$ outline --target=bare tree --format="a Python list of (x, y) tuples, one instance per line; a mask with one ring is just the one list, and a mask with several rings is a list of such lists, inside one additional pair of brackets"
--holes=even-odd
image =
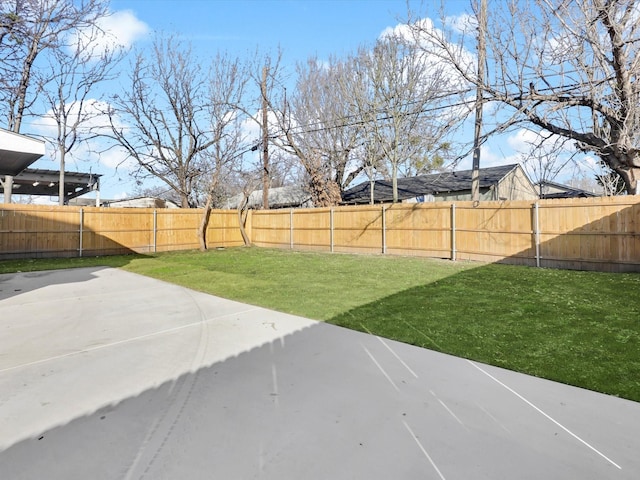
[(433, 163), (437, 151), (442, 150), (444, 138), (458, 119), (451, 115), (456, 111), (437, 110), (449, 93), (449, 80), (443, 68), (424, 54), (411, 39), (406, 39), (399, 35), (388, 35), (377, 42), (373, 50), (363, 47), (352, 61), (353, 81), (349, 89), (353, 108), (365, 129), (369, 140), (375, 142), (391, 177), (394, 203), (398, 201), (397, 181), (399, 173), (404, 165), (407, 173), (414, 169), (423, 173), (438, 165)]
[(108, 113), (111, 130), (110, 137), (137, 162), (138, 170), (134, 173), (139, 179), (149, 175), (162, 180), (180, 196), (182, 209), (195, 206), (194, 187), (198, 179), (204, 172), (204, 153), (216, 142), (211, 136), (209, 119), (207, 86), (200, 63), (192, 54), (190, 46), (179, 42), (174, 37), (157, 37), (150, 52), (139, 52), (133, 65), (130, 82), (125, 91), (113, 97)]
[(213, 58), (207, 72), (192, 54), (189, 45), (178, 42), (172, 37), (157, 37), (150, 57), (144, 52), (138, 53), (132, 71), (130, 89), (113, 98), (109, 114), (112, 139), (137, 161), (139, 178), (151, 176), (161, 180), (179, 196), (182, 208), (201, 206), (203, 211), (198, 230), (200, 249), (207, 250), (206, 233), (211, 210), (219, 201), (223, 193), (225, 179), (235, 171), (244, 154), (251, 149), (244, 124), (248, 117), (245, 106), (246, 89), (250, 79), (249, 64), (220, 53)]
[(469, 51), (465, 47), (470, 35), (450, 29), (446, 33), (435, 28), (431, 21), (422, 20), (411, 23), (415, 36), (425, 46), (455, 68), (468, 84), (480, 86), (484, 99), (506, 107), (497, 113), (508, 116), (499, 118), (498, 131), (524, 123), (530, 128), (546, 131), (571, 140), (579, 152), (592, 152), (623, 178), (628, 194), (638, 194), (640, 171), (640, 83), (636, 81), (640, 74), (640, 57), (638, 53), (640, 42), (640, 2), (633, 0), (527, 0), (493, 4), (486, 33), (488, 73), (485, 81), (479, 82), (469, 60)]
[(626, 193), (625, 183), (623, 179), (616, 171), (612, 170), (601, 160), (600, 160), (595, 168), (595, 180), (597, 185), (602, 188), (603, 194), (606, 196), (611, 196), (622, 195)]
[(530, 132), (524, 128), (522, 135), (524, 139), (524, 143), (529, 147), (527, 151), (520, 153), (521, 163), (528, 176), (539, 188), (539, 194), (542, 195), (543, 191), (544, 183), (552, 182), (560, 175), (567, 172), (570, 166), (573, 165), (575, 153), (571, 154), (567, 151), (566, 144), (568, 141), (566, 138), (557, 136), (546, 132)]
[(250, 78), (247, 65), (219, 53), (213, 61), (209, 74), (208, 97), (207, 108), (209, 124), (211, 129), (209, 136), (211, 143), (210, 147), (203, 151), (203, 160), (202, 165), (206, 186), (206, 192), (203, 213), (199, 227), (200, 250), (207, 250), (206, 231), (212, 207), (216, 202), (216, 193), (219, 201), (221, 187), (226, 176), (236, 170), (241, 163), (243, 154), (252, 150), (254, 146), (249, 146), (246, 131), (243, 126), (243, 121), (245, 117), (243, 113), (247, 84)]
[[(66, 40), (74, 31), (94, 27), (99, 19), (109, 14), (107, 0), (3, 0), (0, 4), (0, 109), (6, 120), (7, 128), (16, 133), (20, 132), (23, 120), (35, 103), (43, 86), (51, 80), (51, 71), (42, 68), (38, 61), (43, 52), (59, 51), (66, 48)], [(3, 182), (6, 202), (11, 200), (12, 178), (7, 176)]]
[(265, 209), (269, 208), (268, 198), (271, 181), (271, 170), (273, 166), (273, 159), (269, 147), (275, 137), (273, 133), (274, 126), (273, 117), (274, 105), (279, 104), (280, 91), (284, 91), (282, 80), (282, 69), (281, 65), (282, 53), (279, 49), (274, 55), (270, 53), (262, 54), (256, 52), (250, 66), (250, 76), (255, 86), (259, 87), (259, 96), (260, 104), (256, 115), (252, 117), (260, 129), (260, 146), (262, 157), (262, 185), (263, 195), (262, 202)]
[(97, 99), (89, 97), (93, 92), (97, 84), (113, 78), (115, 68), (125, 52), (113, 42), (114, 47), (110, 49), (96, 44), (97, 40), (104, 34), (93, 26), (82, 31), (65, 49), (55, 50), (49, 58), (49, 83), (41, 86), (42, 95), (50, 109), (48, 115), (55, 121), (57, 129), (55, 137), (52, 142), (57, 153), (60, 166), (59, 189), (59, 205), (65, 205), (65, 166), (66, 156), (80, 143), (88, 140), (94, 136), (90, 132), (93, 121), (100, 115), (100, 108), (96, 105)]
[(322, 63), (316, 58), (312, 58), (303, 64), (299, 64), (297, 69), (298, 79), (294, 93), (289, 97), (277, 117), (284, 139), (280, 144), (281, 148), (297, 157), (305, 171), (312, 200), (316, 206), (336, 205), (341, 199), (341, 194), (363, 168), (354, 158), (354, 153), (362, 143), (362, 128), (359, 122), (355, 121), (349, 106), (346, 90), (339, 87), (345, 82), (340, 79), (349, 73), (347, 63), (331, 59), (326, 63)]

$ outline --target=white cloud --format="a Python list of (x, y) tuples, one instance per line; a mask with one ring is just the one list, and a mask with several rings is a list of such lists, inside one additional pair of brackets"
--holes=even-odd
[(107, 52), (111, 52), (122, 49), (127, 50), (138, 40), (149, 34), (150, 30), (149, 26), (137, 18), (131, 10), (120, 10), (122, 11), (111, 12), (108, 16), (98, 19), (95, 27), (90, 27), (76, 31), (74, 35), (76, 40), (69, 43), (76, 49), (80, 45), (82, 50), (88, 58), (97, 58)]
[(128, 10), (118, 11), (107, 17), (101, 19), (99, 26), (113, 38), (117, 39), (117, 44), (125, 48), (130, 48), (135, 41), (147, 35), (150, 31), (149, 26), (137, 18), (132, 10)]
[[(72, 123), (81, 115), (81, 121), (78, 130), (81, 132), (87, 132), (90, 130), (94, 133), (109, 131), (109, 127), (105, 125), (104, 114), (109, 108), (109, 104), (103, 101), (91, 98), (83, 100), (82, 108), (82, 112), (79, 112), (80, 106), (80, 102), (72, 102), (66, 105), (65, 108), (70, 123)], [(38, 121), (34, 128), (44, 136), (55, 138), (57, 135), (57, 122), (53, 110), (49, 109)]]
[(112, 198), (114, 200), (122, 200), (128, 198), (128, 196), (129, 196), (127, 192), (119, 192), (115, 194), (114, 194)]
[(538, 133), (527, 129), (520, 129), (513, 134), (507, 137), (506, 142), (508, 146), (517, 152), (524, 153), (530, 151), (532, 146), (537, 142), (539, 142), (542, 138)]
[(451, 60), (455, 61), (459, 68), (471, 75), (476, 71), (477, 56), (459, 44), (451, 42), (444, 31), (436, 27), (433, 21), (429, 18), (423, 18), (410, 26), (405, 24), (400, 24), (394, 27), (388, 27), (378, 36), (382, 40), (393, 36), (400, 38), (409, 43), (415, 43), (419, 46), (421, 51), (419, 60), (424, 66), (425, 72), (440, 75), (449, 84), (449, 88), (461, 90), (469, 86)]
[(463, 13), (463, 14), (455, 16), (447, 16), (445, 19), (445, 24), (455, 32), (462, 35), (474, 34), (478, 24), (477, 20), (475, 16), (467, 13)]
[(127, 172), (134, 170), (136, 168), (137, 164), (136, 160), (130, 157), (128, 153), (122, 147), (114, 146), (108, 150), (99, 153), (98, 160), (101, 165), (109, 169), (114, 169), (123, 170)]

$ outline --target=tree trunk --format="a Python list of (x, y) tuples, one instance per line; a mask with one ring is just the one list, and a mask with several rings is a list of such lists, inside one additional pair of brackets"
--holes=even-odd
[(251, 244), (250, 238), (249, 238), (245, 228), (246, 224), (247, 213), (247, 209), (239, 208), (238, 211), (238, 218), (240, 231), (242, 236), (243, 240), (245, 246), (250, 246)]
[(307, 167), (307, 172), (309, 175), (309, 182), (308, 186), (310, 191), (311, 197), (315, 207), (324, 207), (333, 206), (339, 204), (342, 199), (340, 191), (340, 187), (334, 180), (328, 180), (321, 170), (317, 168), (311, 168)]
[(211, 212), (212, 196), (210, 192), (207, 196), (207, 198), (201, 218), (198, 230), (198, 237), (200, 248), (199, 246), (200, 251), (207, 251), (207, 246), (206, 233), (210, 217)]
[(640, 191), (638, 181), (640, 178), (640, 167), (621, 167), (614, 170), (621, 176), (625, 183), (626, 189), (628, 195), (639, 195)]
[(624, 182), (627, 194), (632, 195), (636, 195), (640, 194), (638, 182), (640, 179), (640, 151), (633, 149), (618, 148), (600, 156), (603, 162), (618, 174)]
[(398, 170), (397, 163), (392, 164), (392, 186), (393, 204), (398, 203), (398, 197), (397, 172)]

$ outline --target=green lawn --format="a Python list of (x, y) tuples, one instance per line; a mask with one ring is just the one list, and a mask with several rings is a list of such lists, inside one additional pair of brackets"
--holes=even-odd
[(398, 257), (363, 256), (287, 251), (252, 248), (237, 248), (206, 252), (178, 252), (148, 256), (128, 256), (58, 260), (0, 261), (0, 273), (77, 266), (104, 265), (114, 266), (228, 298), (308, 317), (546, 378), (640, 401), (640, 275), (566, 271), (499, 265)]

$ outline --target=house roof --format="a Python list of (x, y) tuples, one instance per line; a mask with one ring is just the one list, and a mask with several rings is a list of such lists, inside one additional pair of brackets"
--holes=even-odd
[[(427, 194), (435, 195), (443, 193), (471, 191), (472, 169), (454, 172), (445, 172), (406, 178), (398, 179), (398, 200), (404, 200)], [(484, 168), (479, 170), (479, 179), (480, 189), (487, 189), (501, 181), (508, 174), (519, 166), (518, 164), (512, 164), (501, 166)], [(344, 192), (343, 197), (343, 203), (359, 203), (368, 202), (370, 198), (370, 182), (366, 181)], [(375, 202), (380, 203), (391, 202), (393, 198), (392, 181), (376, 180), (374, 187)]]
[(136, 197), (127, 198), (116, 200), (106, 200), (102, 202), (103, 206), (117, 208), (181, 208), (177, 204), (170, 200), (155, 197), (145, 196), (140, 196)]
[[(597, 197), (598, 195), (592, 192), (562, 184), (550, 181), (543, 181), (536, 184), (536, 188), (542, 191), (540, 198), (543, 199), (578, 198), (593, 197)], [(552, 188), (559, 191), (547, 193), (543, 190), (547, 189)]]
[(7, 175), (14, 176), (18, 174), (45, 154), (45, 142), (15, 133), (4, 129), (0, 129), (0, 175)]
[[(270, 208), (284, 208), (306, 206), (311, 200), (311, 195), (302, 188), (295, 186), (287, 186), (283, 187), (278, 187), (270, 188), (268, 192), (268, 200)], [(256, 190), (250, 193), (248, 201), (248, 208), (260, 208), (262, 205), (263, 190)], [(240, 204), (244, 197), (240, 194), (226, 200), (226, 208), (235, 209)]]

